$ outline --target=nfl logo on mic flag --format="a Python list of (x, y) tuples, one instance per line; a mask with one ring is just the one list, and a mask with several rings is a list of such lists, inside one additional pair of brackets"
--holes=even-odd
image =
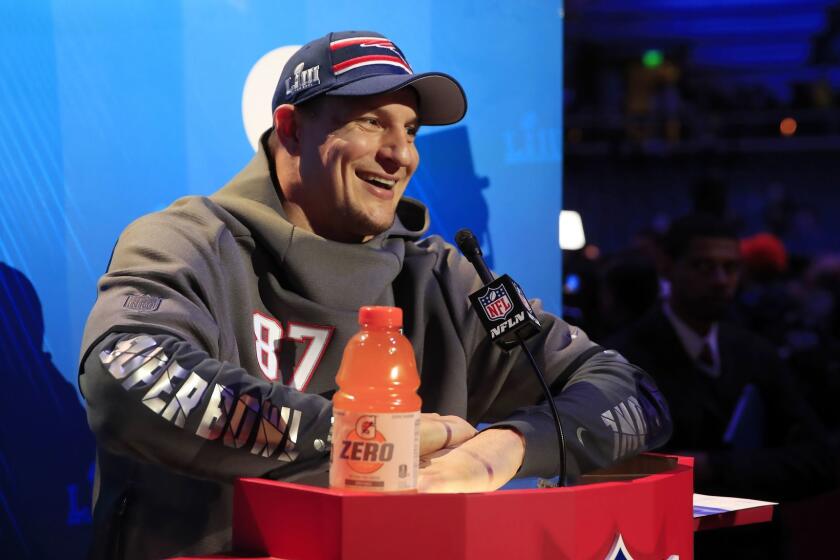
[(503, 275), (469, 296), (473, 306), (479, 311), (478, 315), (490, 335), (491, 340), (508, 351), (519, 343), (520, 338), (524, 340), (541, 330), (541, 325), (518, 284), (507, 275)]
[(503, 319), (507, 317), (513, 307), (503, 284), (495, 288), (488, 288), (484, 295), (479, 296), (479, 301), (483, 308), (488, 319), (495, 321)]

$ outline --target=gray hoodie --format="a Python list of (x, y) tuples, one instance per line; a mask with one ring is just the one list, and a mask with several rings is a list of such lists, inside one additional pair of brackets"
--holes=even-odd
[[(526, 457), (519, 476), (555, 475), (559, 458), (553, 423), (538, 384), (519, 350), (504, 352), (490, 343), (466, 296), (482, 285), (471, 265), (454, 248), (436, 236), (421, 239), (428, 226), (428, 212), (420, 203), (406, 198), (400, 202), (392, 229), (364, 244), (332, 242), (291, 225), (285, 217), (265, 147), (253, 159), (226, 187), (209, 197), (187, 197), (130, 225), (119, 238), (108, 271), (98, 284), (98, 298), (87, 323), (82, 348), (80, 385), (87, 402), (88, 420), (98, 440), (97, 482), (94, 498), (94, 557), (158, 558), (170, 555), (213, 553), (230, 547), (232, 479), (243, 475), (292, 480), (312, 480), (327, 469), (333, 383), (345, 344), (357, 330), (357, 310), (362, 305), (397, 305), (404, 310), (404, 332), (413, 345), (421, 375), (423, 411), (462, 416), (473, 423), (492, 422), (517, 429), (526, 439)], [(528, 343), (555, 393), (567, 437), (569, 474), (574, 476), (666, 442), (671, 430), (667, 407), (647, 375), (612, 351), (598, 351), (582, 331), (536, 308), (545, 329)]]

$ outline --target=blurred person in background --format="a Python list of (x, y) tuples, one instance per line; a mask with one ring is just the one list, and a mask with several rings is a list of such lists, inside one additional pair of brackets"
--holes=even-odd
[(656, 265), (647, 254), (639, 250), (626, 250), (606, 259), (600, 271), (598, 307), (598, 336), (609, 336), (627, 327), (636, 321), (650, 308), (657, 303), (660, 293), (660, 284)]
[[(695, 488), (696, 492), (780, 501), (804, 497), (826, 491), (835, 485), (836, 459), (825, 430), (809, 406), (773, 346), (760, 337), (727, 321), (742, 274), (742, 254), (735, 228), (718, 217), (697, 214), (675, 220), (664, 238), (663, 274), (672, 287), (668, 299), (654, 306), (643, 318), (606, 342), (655, 377), (671, 408), (675, 428), (668, 449), (695, 457)], [(774, 554), (773, 532), (759, 526), (742, 531), (744, 549), (763, 557)], [(698, 556), (741, 549), (730, 530), (698, 538)], [(768, 548), (754, 546), (756, 534)]]
[(835, 434), (840, 433), (840, 420), (836, 413), (837, 403), (840, 398), (840, 255), (825, 255), (816, 259), (805, 272), (803, 280), (796, 295), (800, 310), (797, 324), (786, 333), (786, 348), (791, 364), (796, 366), (805, 386), (809, 400), (813, 403), (821, 419)]
[(785, 334), (790, 326), (790, 322), (798, 315), (797, 304), (792, 295), (786, 274), (788, 269), (788, 255), (783, 243), (776, 235), (764, 232), (742, 239), (740, 245), (743, 266), (739, 292), (737, 299), (740, 320), (745, 328), (760, 335), (779, 348), (784, 345)]
[(46, 351), (44, 318), (41, 301), (32, 283), (23, 272), (0, 261), (0, 379), (4, 385), (0, 397), (0, 558), (19, 560), (61, 559), (74, 560), (83, 558), (90, 538), (91, 523), (88, 497), (91, 489), (95, 441), (87, 426), (85, 415), (75, 389), (57, 368), (50, 353)]
[(820, 257), (806, 267), (797, 263), (797, 259), (789, 257), (783, 242), (775, 234), (763, 232), (741, 240), (741, 247), (744, 269), (737, 300), (739, 321), (744, 327), (768, 340), (795, 375), (798, 385), (824, 425), (835, 430), (840, 426), (834, 412), (834, 404), (840, 394), (840, 344), (838, 340), (838, 303), (840, 296), (840, 261), (831, 256)]
[[(657, 379), (673, 409), (675, 428), (669, 447), (690, 452), (697, 457), (696, 471), (698, 491), (714, 493), (733, 493), (747, 497), (775, 499), (818, 491), (830, 480), (833, 466), (821, 453), (811, 453), (823, 443), (824, 431), (773, 347), (763, 339), (723, 319), (729, 314), (741, 276), (742, 257), (738, 238), (732, 225), (708, 215), (693, 215), (675, 221), (664, 238), (665, 260), (663, 273), (672, 285), (669, 299), (653, 307), (641, 320), (614, 336), (609, 345), (647, 369)], [(741, 401), (745, 416), (732, 417)], [(809, 475), (796, 480), (796, 474)]]

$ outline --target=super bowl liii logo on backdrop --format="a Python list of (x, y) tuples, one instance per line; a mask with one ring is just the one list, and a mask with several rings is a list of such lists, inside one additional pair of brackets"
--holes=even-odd
[(504, 285), (500, 285), (497, 287), (489, 287), (485, 294), (479, 296), (478, 298), (486, 316), (492, 321), (504, 320), (514, 307), (509, 297), (506, 289)]

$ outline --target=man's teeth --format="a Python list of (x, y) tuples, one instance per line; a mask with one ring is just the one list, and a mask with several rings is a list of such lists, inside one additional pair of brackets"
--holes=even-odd
[(375, 184), (384, 188), (390, 189), (396, 184), (396, 180), (385, 179), (377, 176), (363, 174), (359, 176), (364, 180)]

